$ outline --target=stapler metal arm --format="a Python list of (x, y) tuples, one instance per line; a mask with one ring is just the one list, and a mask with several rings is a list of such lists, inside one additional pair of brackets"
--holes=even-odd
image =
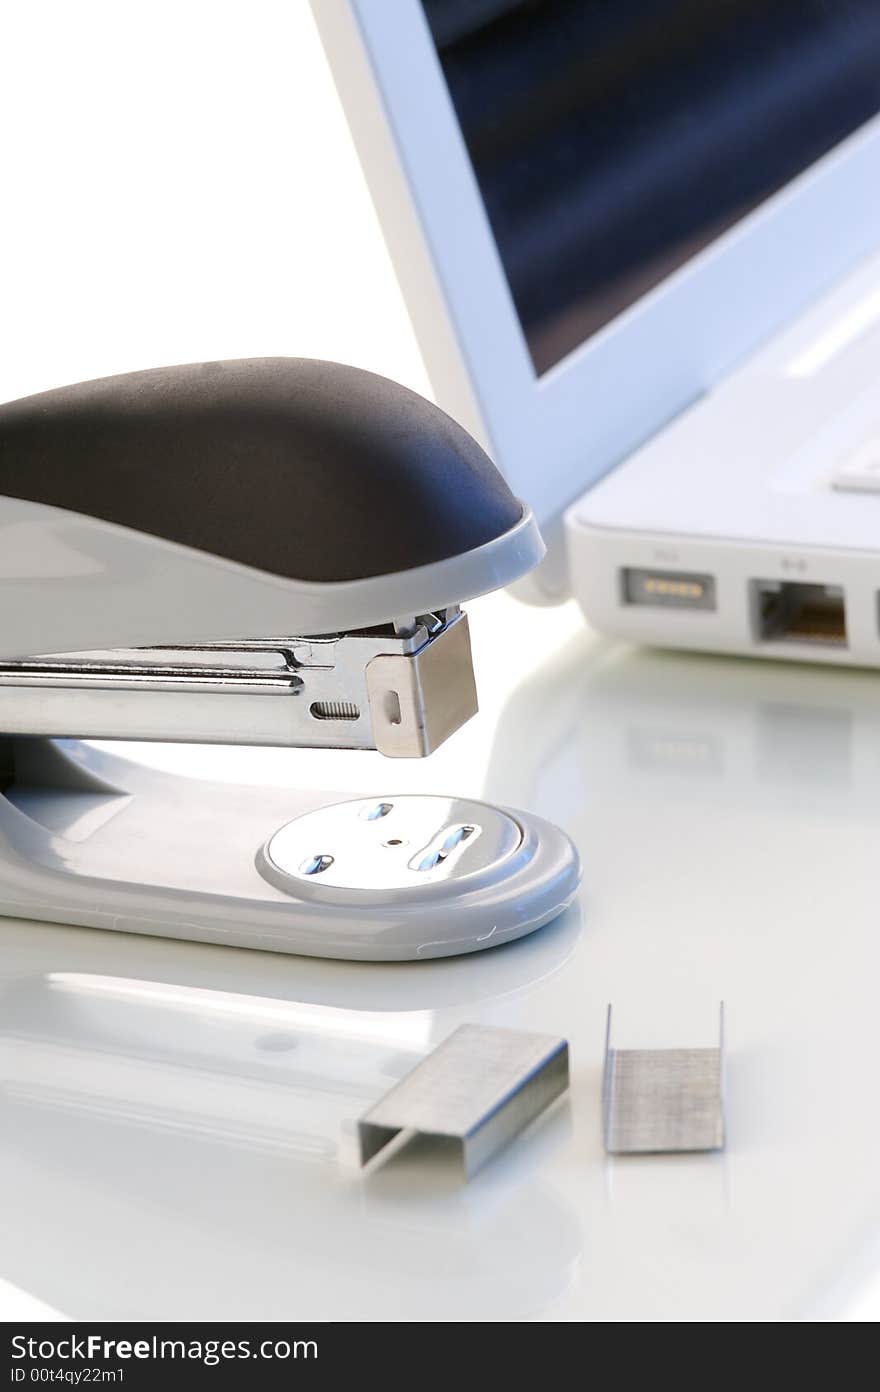
[(577, 886), (577, 856), (562, 833), (537, 819), (461, 799), (384, 796), (340, 805), (298, 790), (205, 784), (173, 774), (155, 774), (79, 740), (140, 740), (378, 750), (392, 757), (426, 756), (477, 710), (468, 628), (459, 601), (505, 585), (536, 564), (544, 550), (536, 524), (471, 437), (442, 412), (400, 386), (355, 368), (306, 360), (258, 359), (158, 369), (63, 388), (0, 407), (0, 777), (0, 913), (323, 955), (394, 959), (469, 951), (529, 932), (564, 908)]
[(306, 748), (375, 749), (390, 757), (427, 756), (477, 710), (466, 614), (453, 607), (378, 629), (312, 637), (249, 639), (165, 648), (150, 647), (48, 655), (0, 664), (0, 727), (6, 734), (57, 735), (62, 730), (81, 738), (263, 745)]

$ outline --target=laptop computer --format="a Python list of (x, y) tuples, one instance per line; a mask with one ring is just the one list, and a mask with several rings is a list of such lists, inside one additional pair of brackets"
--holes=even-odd
[(880, 260), (880, 9), (874, 0), (714, 0), (394, 0), (314, 0), (313, 7), (439, 403), (475, 433), (540, 520), (549, 544), (549, 557), (530, 584), (528, 598), (548, 602), (574, 593), (593, 626), (636, 642), (834, 663), (880, 665)]

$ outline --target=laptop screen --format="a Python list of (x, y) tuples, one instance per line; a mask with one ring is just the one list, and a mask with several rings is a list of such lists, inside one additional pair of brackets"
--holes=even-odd
[(880, 111), (880, 2), (876, 0), (498, 0), (422, 0), (535, 371), (541, 375), (758, 204)]

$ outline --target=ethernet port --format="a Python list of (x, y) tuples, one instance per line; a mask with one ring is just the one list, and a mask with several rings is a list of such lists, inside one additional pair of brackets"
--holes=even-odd
[(765, 580), (754, 580), (752, 584), (752, 601), (756, 635), (759, 641), (846, 647), (847, 635), (844, 591), (841, 586), (812, 583)]

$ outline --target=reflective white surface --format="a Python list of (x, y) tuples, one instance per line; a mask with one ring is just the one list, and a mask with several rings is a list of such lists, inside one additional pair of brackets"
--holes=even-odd
[[(634, 651), (589, 637), (574, 611), (528, 611), (502, 596), (474, 606), (475, 648), (484, 712), (431, 760), (405, 769), (420, 787), (517, 802), (559, 822), (576, 838), (587, 872), (578, 910), (527, 940), (473, 958), (398, 966), (350, 965), (8, 921), (1, 924), (0, 1179), (6, 1196), (0, 1310), (26, 1299), (77, 1318), (770, 1319), (865, 1318), (875, 1314), (880, 1271), (880, 1121), (876, 1096), (878, 940), (875, 887), (880, 798), (880, 704), (873, 675)], [(366, 1176), (356, 1169), (355, 1119), (435, 1043), (466, 1020), (561, 1033), (571, 1040), (572, 1092), (468, 1186), (427, 1146), (407, 1150)], [(728, 1012), (728, 1148), (723, 1155), (606, 1159), (600, 1144), (600, 1081), (605, 1004), (613, 1000), (619, 1045), (711, 1044), (721, 997)], [(380, 756), (319, 754), (325, 783), (370, 791)], [(239, 776), (243, 752), (161, 748), (152, 757)], [(313, 755), (266, 753), (279, 780), (317, 773)]]

